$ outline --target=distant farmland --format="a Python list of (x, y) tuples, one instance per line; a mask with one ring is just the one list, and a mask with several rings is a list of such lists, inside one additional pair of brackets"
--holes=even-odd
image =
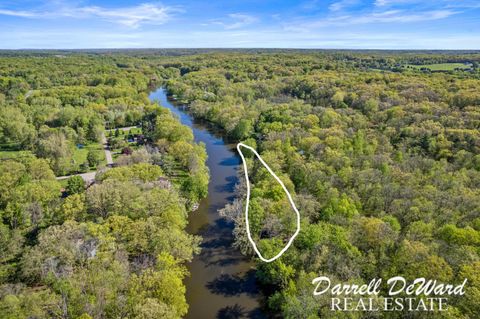
[(466, 70), (471, 69), (472, 65), (470, 64), (458, 63), (441, 63), (437, 64), (433, 64), (417, 65), (409, 64), (405, 66), (407, 68), (411, 68), (420, 70), (424, 69), (428, 69), (431, 71), (453, 71), (457, 69)]

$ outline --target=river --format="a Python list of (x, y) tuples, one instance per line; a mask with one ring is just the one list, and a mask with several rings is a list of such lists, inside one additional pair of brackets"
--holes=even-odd
[(190, 319), (231, 318), (265, 318), (260, 306), (261, 295), (256, 285), (253, 263), (232, 246), (233, 242), (232, 225), (219, 216), (218, 210), (232, 200), (234, 187), (238, 180), (237, 169), (241, 163), (240, 157), (235, 151), (235, 145), (228, 143), (221, 133), (204, 122), (194, 120), (191, 115), (186, 112), (182, 106), (167, 98), (166, 90), (160, 88), (150, 94), (149, 99), (158, 101), (161, 106), (169, 109), (178, 116), (182, 124), (190, 127), (193, 131), (195, 142), (201, 142), (205, 144), (208, 157), (207, 162), (210, 172), (210, 180), (207, 197), (201, 201), (198, 210), (190, 214), (187, 232), (202, 236), (201, 253), (195, 256), (192, 262), (188, 264), (190, 275), (185, 281), (187, 291), (186, 296), (189, 307), (189, 311), (186, 317)]

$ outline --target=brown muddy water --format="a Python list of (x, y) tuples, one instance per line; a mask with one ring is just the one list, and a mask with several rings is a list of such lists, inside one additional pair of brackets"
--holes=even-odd
[(201, 253), (195, 256), (192, 262), (187, 265), (191, 275), (185, 280), (187, 292), (186, 296), (189, 307), (189, 312), (185, 318), (192, 319), (205, 319), (216, 318), (220, 319), (235, 318), (267, 318), (260, 307), (262, 297), (256, 284), (253, 263), (232, 246), (233, 242), (232, 225), (219, 216), (218, 210), (233, 200), (234, 187), (238, 180), (237, 171), (242, 161), (235, 150), (235, 145), (228, 143), (219, 131), (202, 122), (194, 120), (185, 110), (183, 106), (169, 99), (164, 88), (160, 88), (150, 94), (149, 99), (158, 101), (160, 105), (169, 109), (178, 116), (182, 124), (189, 126), (193, 131), (195, 142), (204, 142), (208, 156), (207, 165), (210, 171), (210, 181), (208, 189), (208, 197), (201, 201), (198, 210), (190, 214), (187, 232), (202, 236)]

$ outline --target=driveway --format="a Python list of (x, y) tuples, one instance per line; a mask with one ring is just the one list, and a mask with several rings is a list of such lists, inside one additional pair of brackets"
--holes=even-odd
[[(93, 183), (95, 179), (96, 171), (92, 172), (62, 176), (56, 177), (57, 180), (64, 180), (69, 178), (73, 176), (81, 176), (86, 183), (88, 184)], [(111, 151), (108, 145), (107, 139), (104, 133), (102, 133), (102, 141), (107, 167), (110, 167), (114, 164), (113, 159)]]
[(90, 172), (86, 173), (63, 176), (56, 177), (57, 180), (63, 180), (71, 178), (73, 176), (81, 176), (87, 185), (88, 184), (93, 183), (95, 179), (96, 171), (92, 172)]
[(104, 132), (103, 134), (102, 132), (102, 142), (105, 153), (105, 157), (106, 161), (108, 167), (110, 167), (114, 164), (112, 154), (110, 148), (109, 148), (107, 139)]

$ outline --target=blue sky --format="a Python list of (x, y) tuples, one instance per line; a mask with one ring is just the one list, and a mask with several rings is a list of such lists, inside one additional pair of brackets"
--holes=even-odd
[(276, 48), (427, 49), (480, 49), (480, 0), (307, 0), (303, 1), (267, 0), (231, 0), (219, 1), (167, 0), (159, 2), (118, 0), (114, 1), (18, 0), (1, 0), (0, 5), (0, 49), (36, 48), (177, 48), (206, 47), (210, 48), (227, 47), (232, 48), (251, 47)]

